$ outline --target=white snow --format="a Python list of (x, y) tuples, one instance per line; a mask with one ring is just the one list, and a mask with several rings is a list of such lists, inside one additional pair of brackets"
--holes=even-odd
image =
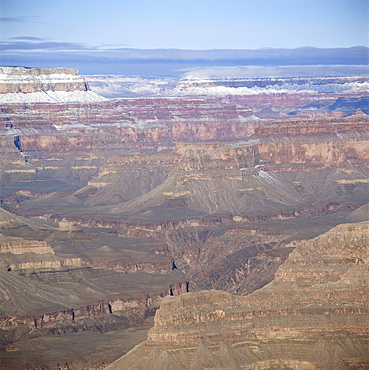
[[(205, 80), (185, 80), (177, 84), (176, 88), (169, 93), (172, 95), (209, 95), (214, 96), (237, 95), (279, 94), (283, 93), (290, 94), (301, 92), (314, 93), (328, 93), (351, 92), (366, 92), (369, 88), (369, 82), (348, 82), (340, 84), (335, 84), (331, 83), (314, 85), (312, 84), (296, 84), (287, 82), (280, 85), (268, 85), (264, 87), (252, 86), (254, 87), (242, 87), (214, 86), (208, 86), (209, 81)], [(215, 84), (216, 84), (216, 81), (211, 81)]]
[(86, 125), (81, 123), (68, 123), (70, 124), (57, 125), (53, 124), (53, 126), (56, 130), (61, 131), (66, 131), (76, 129), (91, 130), (95, 129), (90, 125)]
[(84, 83), (84, 80), (82, 76), (62, 73), (46, 75), (40, 75), (36, 76), (30, 75), (12, 74), (0, 73), (0, 83), (33, 83), (37, 82), (46, 83), (69, 83), (73, 82), (80, 83)]
[[(0, 84), (4, 93), (0, 93), (0, 103), (10, 104), (15, 103), (37, 103), (35, 102), (49, 103), (66, 102), (64, 103), (77, 102), (89, 102), (108, 100), (91, 91), (86, 91), (86, 82), (83, 76), (79, 75), (77, 70), (65, 68), (39, 69), (28, 69), (21, 67), (0, 67)], [(8, 93), (5, 91), (18, 91), (30, 90), (34, 92), (14, 92)], [(27, 89), (22, 89), (22, 87), (27, 87)], [(7, 90), (7, 86), (11, 88)], [(65, 88), (62, 87), (65, 83)]]
[(226, 78), (272, 78), (285, 77), (289, 78), (294, 77), (329, 77), (327, 78), (346, 76), (369, 76), (369, 70), (367, 65), (307, 65), (299, 66), (297, 65), (293, 66), (243, 66), (221, 67), (215, 67), (197, 68), (187, 71), (182, 77), (190, 79), (200, 78), (204, 79), (209, 78), (217, 79)]
[(85, 77), (88, 81), (90, 90), (107, 97), (141, 96), (151, 96), (164, 94), (176, 85), (177, 79), (161, 77), (151, 77), (108, 75), (109, 76), (97, 75), (93, 75)]
[(101, 96), (91, 91), (41, 91), (43, 92), (21, 93), (10, 93), (0, 94), (0, 103), (7, 104), (30, 103), (68, 103), (79, 102), (83, 103), (90, 102), (106, 101), (108, 99)]

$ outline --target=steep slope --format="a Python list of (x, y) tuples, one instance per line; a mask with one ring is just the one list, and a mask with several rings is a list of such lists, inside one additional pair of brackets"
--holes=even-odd
[[(6, 155), (0, 157), (0, 176), (1, 180), (0, 197), (14, 207), (14, 203), (56, 191), (71, 191), (86, 185), (88, 181), (97, 176), (100, 168), (110, 157), (123, 153), (130, 155), (139, 150), (155, 153), (160, 152), (162, 147), (173, 147), (173, 140), (196, 140), (229, 139), (251, 135), (258, 124), (258, 120), (253, 120), (250, 109), (216, 98), (192, 97), (190, 98), (148, 98), (111, 100), (96, 102), (71, 101), (67, 99), (51, 103), (4, 103), (0, 113), (0, 151)], [(86, 93), (86, 91), (73, 90), (69, 93)], [(29, 93), (13, 93), (23, 95)]]
[(245, 294), (263, 286), (273, 279), (276, 269), (287, 257), (289, 252), (303, 240), (309, 239), (344, 221), (347, 214), (368, 202), (369, 185), (368, 160), (368, 116), (359, 111), (354, 116), (338, 119), (275, 121), (256, 128), (256, 134), (248, 139), (240, 140), (189, 142), (178, 143), (174, 146), (161, 146), (159, 150), (144, 148), (112, 157), (99, 169), (99, 176), (89, 181), (88, 185), (64, 197), (57, 193), (23, 202), (17, 210), (19, 214), (38, 216), (58, 222), (66, 219), (77, 226), (113, 228), (120, 236), (131, 238), (152, 238), (165, 242), (165, 248), (156, 251), (171, 257), (176, 267), (186, 272), (200, 289), (223, 289), (231, 293)]
[(270, 369), (274, 368), (295, 369), (363, 369), (369, 367), (369, 307), (367, 302), (369, 270), (369, 222), (353, 224), (342, 224), (316, 238), (297, 247), (277, 272), (273, 282), (249, 295), (241, 297), (218, 291), (206, 291), (165, 298), (155, 316), (155, 327), (150, 330), (148, 340), (106, 369), (145, 369), (149, 363), (152, 369), (172, 368), (183, 369)]
[[(148, 324), (163, 297), (168, 294), (176, 295), (189, 291), (190, 280), (182, 273), (173, 267), (173, 260), (170, 256), (154, 252), (167, 249), (165, 243), (150, 239), (130, 239), (121, 237), (107, 230), (78, 228), (68, 221), (56, 223), (19, 217), (0, 208), (0, 363), (2, 368), (25, 368), (41, 366), (58, 366), (51, 355), (45, 361), (29, 355), (21, 360), (9, 353), (21, 343), (27, 343), (25, 351), (38, 344), (37, 338), (53, 335), (86, 332), (103, 332), (126, 329)], [(101, 367), (102, 361), (96, 358), (97, 367)], [(50, 343), (45, 339), (44, 346), (49, 347)], [(70, 355), (74, 351), (67, 351)]]
[[(90, 181), (88, 187), (79, 190), (72, 196), (62, 198), (61, 205), (66, 202), (66, 210), (60, 211), (60, 216), (71, 217), (76, 221), (85, 217), (72, 204), (84, 207), (84, 214), (97, 222), (120, 219), (122, 223), (132, 221), (149, 223), (194, 217), (228, 215), (237, 216), (239, 220), (252, 220), (258, 218), (293, 217), (338, 209), (343, 207), (354, 208), (368, 202), (368, 122), (368, 116), (359, 111), (355, 115), (340, 119), (274, 121), (257, 128), (255, 135), (243, 140), (190, 143), (178, 143), (173, 147), (165, 147), (160, 151), (148, 153), (144, 150), (122, 154), (111, 158), (102, 166), (98, 177)], [(48, 201), (42, 199), (23, 203), (21, 210), (27, 214), (33, 209), (39, 207), (38, 215), (53, 213), (51, 204), (59, 201), (54, 197)]]

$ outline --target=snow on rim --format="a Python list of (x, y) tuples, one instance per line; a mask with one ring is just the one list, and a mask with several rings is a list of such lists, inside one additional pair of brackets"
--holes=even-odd
[(10, 93), (0, 94), (0, 103), (7, 104), (32, 103), (55, 103), (92, 102), (106, 101), (110, 99), (108, 99), (99, 95), (94, 92), (90, 91), (72, 91), (68, 92), (64, 91), (41, 91), (43, 92), (21, 93)]

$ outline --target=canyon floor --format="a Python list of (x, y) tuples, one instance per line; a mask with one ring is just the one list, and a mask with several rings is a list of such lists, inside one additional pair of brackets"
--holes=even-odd
[[(1, 111), (0, 116), (0, 369), (101, 369), (109, 365), (113, 369), (368, 369), (368, 290), (369, 117), (367, 113), (366, 77), (311, 79), (311, 86), (327, 86), (327, 92), (300, 91), (306, 80), (192, 80), (171, 81), (159, 95), (105, 98), (92, 91), (77, 71), (68, 69), (34, 70), (7, 67), (1, 71), (8, 77), (0, 82)], [(277, 91), (268, 92), (270, 82)]]

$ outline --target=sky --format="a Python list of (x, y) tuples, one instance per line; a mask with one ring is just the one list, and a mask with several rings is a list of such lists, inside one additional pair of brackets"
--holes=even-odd
[[(0, 0), (0, 33), (1, 63), (19, 63), (32, 65), (42, 62), (52, 64), (73, 62), (80, 65), (91, 63), (98, 58), (100, 65), (105, 60), (110, 66), (119, 63), (125, 58), (134, 59), (138, 54), (131, 55), (132, 49), (156, 50), (160, 49), (213, 50), (233, 49), (237, 50), (294, 49), (308, 46), (318, 48), (348, 48), (356, 46), (369, 46), (369, 0), (98, 0)], [(139, 59), (147, 59), (147, 54), (140, 53)]]

